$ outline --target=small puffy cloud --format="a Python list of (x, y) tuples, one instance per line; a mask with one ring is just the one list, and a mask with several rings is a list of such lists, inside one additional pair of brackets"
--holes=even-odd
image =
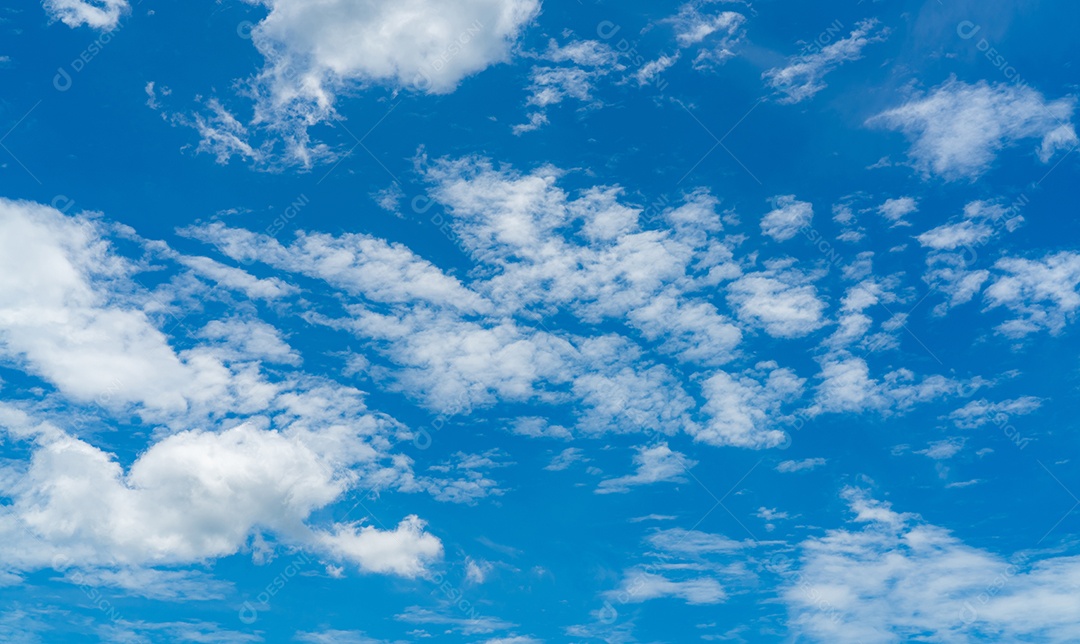
[(774, 368), (761, 380), (751, 374), (737, 378), (723, 372), (716, 373), (703, 383), (702, 391), (707, 401), (702, 410), (710, 418), (695, 435), (695, 439), (711, 444), (758, 448), (773, 447), (782, 443), (786, 436), (782, 430), (775, 428), (786, 419), (780, 412), (781, 405), (801, 397), (804, 381), (789, 369), (775, 368), (776, 364), (758, 365), (764, 369)]
[(915, 453), (924, 455), (935, 460), (945, 460), (951, 458), (961, 451), (966, 443), (966, 439), (959, 437), (951, 437), (949, 438), (931, 442), (926, 449), (916, 451)]
[(741, 321), (752, 326), (762, 327), (771, 337), (790, 338), (806, 336), (825, 325), (824, 314), (825, 304), (818, 296), (809, 276), (784, 264), (779, 264), (760, 272), (746, 274), (730, 284), (727, 289), (727, 300)]
[(51, 17), (62, 22), (66, 25), (73, 28), (84, 25), (97, 29), (108, 31), (113, 29), (118, 25), (120, 17), (131, 8), (127, 0), (43, 0), (42, 4)]
[(493, 568), (493, 564), (483, 560), (475, 560), (471, 558), (467, 558), (466, 563), (466, 581), (476, 584), (480, 584), (484, 582), (488, 574)]
[(890, 32), (887, 28), (879, 27), (878, 21), (872, 19), (859, 22), (850, 35), (822, 47), (813, 45), (804, 49), (804, 53), (790, 58), (785, 66), (767, 70), (762, 76), (768, 86), (781, 95), (780, 103), (796, 103), (810, 98), (826, 87), (823, 78), (828, 73), (846, 62), (862, 59), (862, 50), (868, 44), (885, 40)]
[(1039, 147), (1034, 151), (1041, 162), (1046, 163), (1060, 150), (1068, 150), (1079, 142), (1071, 121), (1075, 101), (1069, 97), (1049, 102), (1037, 91), (1029, 87), (1006, 83), (989, 84), (985, 81), (969, 84), (952, 78), (925, 94), (914, 96), (904, 104), (873, 117), (867, 121), (868, 125), (902, 131), (911, 141), (910, 156), (915, 168), (927, 175), (934, 174), (947, 180), (974, 179), (987, 171), (1000, 151), (1026, 140), (1039, 140)]
[(914, 373), (903, 368), (887, 373), (880, 381), (870, 377), (869, 366), (862, 357), (828, 358), (823, 364), (812, 413), (862, 412), (871, 411), (887, 414), (906, 411), (915, 405), (959, 392), (963, 383), (936, 375), (917, 380)]
[(779, 463), (775, 469), (779, 472), (787, 473), (811, 470), (826, 464), (826, 459), (822, 458), (811, 458), (800, 460), (787, 460)]
[(396, 620), (417, 624), (442, 626), (465, 635), (487, 634), (495, 631), (515, 628), (515, 624), (494, 617), (465, 614), (460, 616), (456, 615), (450, 615), (416, 606), (407, 607), (404, 612), (395, 616)]
[(415, 577), (425, 572), (427, 563), (442, 557), (443, 548), (440, 539), (424, 531), (425, 523), (414, 515), (404, 518), (394, 530), (380, 530), (370, 526), (339, 526), (334, 532), (318, 534), (316, 542), (332, 555), (355, 563), (364, 571), (394, 574), (405, 577)]
[(1027, 415), (1039, 409), (1042, 405), (1042, 399), (1032, 396), (1025, 396), (1018, 398), (992, 402), (985, 399), (973, 400), (947, 416), (960, 428), (969, 429), (977, 428), (991, 422), (998, 423), (1012, 416)]
[(913, 197), (889, 198), (878, 207), (878, 213), (895, 226), (910, 225), (903, 219), (907, 215), (916, 212), (918, 208), (917, 202)]
[(671, 450), (665, 442), (652, 447), (640, 447), (633, 460), (638, 470), (633, 474), (601, 481), (595, 493), (601, 494), (629, 492), (632, 487), (661, 482), (680, 482), (685, 480), (683, 474), (697, 463), (682, 454)]
[(937, 251), (947, 251), (962, 248), (969, 249), (987, 242), (1003, 229), (1009, 231), (1013, 230), (1023, 222), (1023, 217), (1000, 205), (982, 201), (972, 201), (965, 206), (962, 219), (954, 220), (918, 235), (917, 239), (922, 246)]
[(803, 228), (810, 224), (813, 216), (813, 208), (811, 203), (797, 200), (794, 195), (784, 195), (772, 198), (774, 209), (766, 214), (760, 222), (762, 233), (778, 241), (784, 241), (792, 238)]
[(1058, 335), (1074, 317), (1080, 305), (1080, 254), (1068, 251), (1046, 255), (1042, 259), (1004, 258), (995, 262), (992, 281), (982, 294), (988, 310), (1003, 306), (1016, 316), (997, 326), (998, 332), (1008, 337), (1020, 338), (1042, 330)]

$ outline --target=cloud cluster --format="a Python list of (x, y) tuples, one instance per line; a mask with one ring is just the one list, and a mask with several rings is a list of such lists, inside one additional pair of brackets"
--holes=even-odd
[(761, 74), (767, 85), (781, 95), (780, 103), (797, 103), (812, 97), (826, 87), (823, 81), (824, 76), (834, 69), (847, 62), (858, 60), (862, 57), (862, 51), (868, 44), (884, 41), (890, 33), (888, 29), (880, 26), (879, 21), (871, 19), (859, 22), (847, 37), (843, 38), (822, 46), (816, 41), (805, 48), (803, 52), (790, 58), (785, 66), (770, 69)]
[(1044, 164), (1060, 151), (1067, 151), (1078, 144), (1078, 140), (1071, 120), (1075, 105), (1071, 97), (1048, 101), (1042, 94), (1028, 86), (980, 81), (972, 85), (952, 78), (926, 93), (913, 96), (903, 104), (872, 117), (866, 124), (903, 132), (911, 142), (909, 154), (916, 169), (926, 175), (937, 175), (946, 180), (974, 179), (988, 171), (999, 152), (1026, 140), (1037, 140), (1040, 146), (1032, 151)]
[(832, 529), (823, 536), (803, 542), (797, 568), (783, 571), (794, 582), (782, 593), (791, 613), (790, 628), (797, 634), (816, 641), (874, 643), (908, 641), (915, 638), (944, 642), (964, 642), (986, 638), (994, 640), (1068, 642), (1080, 636), (1074, 615), (1080, 604), (1074, 591), (1080, 575), (1080, 557), (1051, 557), (1036, 562), (1022, 552), (1010, 562), (996, 554), (967, 545), (942, 528), (924, 522), (915, 515), (895, 512), (888, 504), (874, 500), (863, 491), (849, 488), (843, 493), (863, 530)]
[(73, 28), (85, 25), (93, 28), (107, 31), (115, 28), (118, 24), (121, 16), (131, 9), (128, 0), (43, 0), (42, 4), (52, 18), (59, 20), (68, 26)]

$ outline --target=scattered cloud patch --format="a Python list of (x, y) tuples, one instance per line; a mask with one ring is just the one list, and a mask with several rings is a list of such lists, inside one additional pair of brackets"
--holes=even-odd
[(1069, 97), (1048, 102), (1038, 91), (1027, 86), (1005, 83), (990, 84), (985, 81), (970, 84), (952, 78), (926, 93), (914, 96), (901, 106), (888, 110), (869, 119), (867, 125), (902, 131), (912, 143), (909, 152), (914, 167), (925, 175), (936, 175), (948, 181), (977, 178), (990, 169), (998, 153), (1025, 140), (1039, 140), (1039, 147), (1033, 151), (1042, 163), (1047, 163), (1058, 151), (1068, 151), (1079, 142), (1071, 122), (1075, 101)]

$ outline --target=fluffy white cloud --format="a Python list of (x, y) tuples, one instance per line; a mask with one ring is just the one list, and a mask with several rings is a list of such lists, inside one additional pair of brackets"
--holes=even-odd
[(1007, 83), (988, 84), (985, 80), (971, 85), (952, 78), (925, 94), (914, 96), (904, 104), (869, 119), (866, 124), (902, 131), (912, 142), (910, 154), (915, 167), (925, 174), (935, 174), (947, 180), (974, 179), (988, 170), (999, 152), (1024, 140), (1040, 139), (1040, 146), (1035, 152), (1041, 162), (1047, 163), (1057, 151), (1069, 149), (1079, 141), (1070, 121), (1074, 110), (1074, 100), (1065, 98), (1049, 102), (1037, 91), (1029, 87)]
[(814, 44), (799, 55), (790, 58), (785, 66), (767, 70), (762, 76), (768, 86), (781, 95), (780, 103), (796, 103), (810, 98), (826, 87), (823, 77), (831, 71), (846, 62), (858, 60), (862, 57), (862, 50), (868, 44), (885, 40), (890, 32), (887, 28), (879, 27), (878, 20), (865, 20), (858, 23), (849, 36), (835, 41), (822, 47)]
[(390, 3), (367, 0), (333, 0), (313, 4), (304, 0), (248, 0), (265, 6), (270, 13), (251, 30), (252, 41), (265, 59), (264, 68), (253, 81), (251, 91), (256, 98), (255, 123), (285, 134), (290, 158), (309, 166), (319, 152), (310, 150), (307, 127), (336, 118), (334, 104), (341, 93), (374, 84), (439, 94), (452, 92), (464, 78), (509, 59), (513, 43), (539, 10), (539, 0), (406, 0)]
[(60, 21), (73, 28), (83, 25), (107, 31), (115, 28), (119, 22), (120, 17), (131, 8), (127, 0), (43, 0), (42, 4), (51, 17)]
[(630, 492), (631, 487), (661, 482), (681, 482), (685, 480), (683, 474), (697, 463), (682, 454), (671, 450), (665, 442), (652, 447), (640, 447), (633, 460), (638, 470), (633, 474), (601, 481), (595, 492), (599, 494)]
[(414, 515), (406, 517), (394, 530), (380, 530), (371, 526), (343, 526), (330, 533), (318, 534), (315, 541), (333, 555), (355, 562), (363, 571), (393, 574), (408, 577), (415, 577), (425, 572), (426, 564), (441, 557), (444, 548), (438, 538), (424, 531), (425, 523)]
[(912, 197), (888, 198), (878, 209), (879, 214), (895, 226), (906, 225), (910, 225), (903, 219), (907, 215), (916, 212), (918, 209), (917, 201)]
[(1067, 323), (1071, 322), (1080, 306), (1080, 254), (1066, 251), (1048, 255), (1040, 259), (1004, 258), (997, 261), (994, 266), (994, 278), (983, 294), (987, 309), (1002, 307), (1009, 309), (1016, 316), (996, 327), (1000, 333), (1009, 337), (1020, 338), (1041, 330), (1047, 330), (1053, 334), (1060, 333)]
[(711, 444), (758, 448), (773, 447), (782, 443), (786, 434), (777, 427), (784, 423), (785, 417), (780, 411), (781, 406), (799, 398), (802, 392), (804, 380), (788, 369), (779, 369), (775, 363), (763, 363), (756, 366), (762, 380), (752, 374), (737, 378), (721, 371), (706, 380), (701, 389), (707, 401), (702, 410), (710, 418), (695, 435), (696, 439)]
[[(80, 401), (97, 401), (105, 405), (137, 402), (150, 408), (176, 411), (185, 409), (196, 388), (213, 394), (220, 367), (207, 360), (200, 364), (186, 363), (171, 348), (167, 340), (135, 302), (110, 294), (109, 283), (124, 280), (133, 270), (111, 251), (98, 225), (86, 219), (69, 217), (52, 208), (34, 203), (0, 200), (0, 353), (52, 382), (66, 394)], [(27, 272), (25, 266), (37, 267)]]
[(864, 492), (848, 489), (844, 494), (856, 515), (856, 521), (866, 526), (861, 530), (838, 529), (801, 543), (801, 558), (793, 569), (781, 571), (792, 581), (782, 593), (791, 614), (789, 625), (795, 634), (811, 641), (870, 644), (910, 641), (917, 639), (939, 642), (969, 642), (974, 640), (1068, 642), (1080, 637), (1075, 615), (1080, 606), (1076, 590), (1080, 585), (1080, 557), (1053, 557), (1034, 562), (1025, 553), (1009, 561), (996, 554), (964, 544), (942, 528), (925, 523), (914, 515), (897, 513), (887, 504), (871, 500)]
[(323, 533), (306, 525), (311, 513), (332, 503), (356, 480), (357, 472), (339, 466), (348, 453), (319, 454), (326, 442), (308, 441), (304, 431), (275, 432), (242, 425), (219, 432), (188, 431), (175, 434), (153, 444), (125, 470), (111, 455), (50, 425), (26, 426), (27, 419), (13, 410), (6, 410), (4, 426), (10, 431), (35, 434), (37, 446), (27, 470), (15, 478), (5, 476), (3, 494), (13, 501), (0, 513), (1, 561), (15, 571), (74, 564), (81, 567), (144, 566), (191, 563), (236, 554), (257, 530), (271, 531), (283, 542), (354, 561), (364, 570), (414, 576), (422, 571), (425, 563), (442, 553), (439, 540), (423, 532), (423, 523), (411, 516), (394, 531), (339, 526), (331, 533)]
[(792, 238), (803, 228), (811, 223), (813, 215), (813, 209), (811, 203), (796, 200), (795, 195), (784, 195), (772, 198), (774, 209), (766, 214), (760, 222), (762, 233), (778, 241), (784, 241)]
[[(898, 369), (885, 374), (881, 381), (870, 378), (869, 367), (863, 357), (836, 357), (827, 358), (823, 364), (814, 404), (811, 409), (811, 413), (826, 413), (876, 411), (885, 414), (905, 411), (917, 404), (960, 392), (964, 383), (938, 375), (931, 376), (918, 380), (910, 370)], [(977, 386), (979, 381), (968, 382), (966, 386)]]
[(825, 304), (818, 296), (810, 276), (792, 267), (792, 261), (781, 261), (768, 263), (764, 271), (748, 274), (731, 283), (727, 290), (727, 299), (741, 321), (749, 325), (763, 328), (769, 335), (780, 338), (790, 338), (806, 336), (826, 324), (823, 319)]

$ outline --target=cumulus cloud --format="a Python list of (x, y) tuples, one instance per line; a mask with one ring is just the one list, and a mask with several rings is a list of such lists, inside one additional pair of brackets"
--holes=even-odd
[(917, 202), (913, 197), (888, 198), (878, 209), (879, 214), (895, 226), (911, 225), (903, 219), (904, 217), (918, 210)]
[(662, 482), (681, 482), (685, 480), (683, 474), (697, 463), (681, 453), (671, 450), (665, 442), (651, 447), (640, 447), (633, 460), (638, 469), (633, 474), (601, 481), (595, 493), (601, 494), (629, 492), (632, 487)]
[(414, 515), (406, 517), (394, 530), (380, 530), (372, 526), (341, 526), (331, 533), (318, 534), (315, 541), (331, 554), (356, 563), (363, 571), (394, 574), (406, 577), (415, 577), (425, 572), (427, 563), (441, 557), (443, 550), (442, 545), (438, 538), (424, 531), (425, 523)]
[[(219, 367), (208, 362), (185, 362), (170, 346), (166, 338), (134, 303), (110, 294), (108, 283), (126, 278), (133, 269), (111, 251), (98, 224), (86, 219), (67, 217), (53, 208), (33, 203), (0, 199), (0, 339), (0, 352), (10, 359), (23, 362), (30, 370), (55, 383), (66, 394), (80, 401), (99, 401), (105, 404), (139, 403), (149, 408), (175, 411), (186, 409), (191, 397), (199, 395), (198, 388), (210, 394), (217, 383)], [(27, 265), (37, 265), (37, 271), (23, 270)]]
[(760, 222), (762, 233), (778, 241), (784, 241), (792, 238), (803, 228), (811, 223), (813, 215), (813, 209), (811, 203), (797, 200), (794, 195), (785, 195), (772, 198), (774, 209), (766, 214)]
[[(191, 563), (236, 554), (256, 530), (270, 530), (287, 543), (356, 562), (363, 570), (413, 576), (422, 571), (425, 562), (442, 554), (440, 541), (422, 531), (423, 523), (411, 516), (395, 531), (340, 526), (330, 535), (309, 527), (306, 521), (313, 511), (331, 504), (349, 487), (356, 475), (337, 466), (335, 457), (319, 454), (296, 432), (285, 434), (242, 425), (220, 432), (189, 431), (178, 433), (153, 444), (125, 470), (113, 456), (48, 424), (33, 428), (38, 446), (25, 473), (6, 484), (3, 493), (13, 501), (0, 513), (1, 559), (9, 569), (20, 571), (52, 566), (147, 566)], [(10, 432), (24, 423), (17, 412), (8, 410), (4, 421)]]
[(66, 25), (73, 28), (84, 25), (97, 29), (108, 31), (114, 29), (118, 24), (121, 16), (131, 9), (128, 0), (43, 0), (42, 4), (51, 17), (62, 22)]
[(827, 86), (823, 81), (824, 76), (844, 63), (862, 58), (862, 51), (868, 44), (885, 40), (889, 33), (888, 29), (880, 26), (876, 19), (860, 21), (848, 36), (821, 47), (815, 43), (796, 56), (789, 58), (785, 66), (769, 69), (762, 76), (768, 86), (781, 95), (780, 103), (796, 103), (810, 98)]
[(992, 281), (986, 288), (983, 295), (987, 310), (1003, 306), (1016, 316), (998, 325), (997, 330), (1006, 337), (1021, 338), (1042, 330), (1058, 335), (1073, 318), (1080, 304), (1080, 255), (1066, 250), (1037, 259), (1003, 258), (995, 262)]
[[(256, 166), (298, 165), (305, 167), (338, 156), (334, 150), (310, 137), (309, 128), (340, 119), (336, 106), (340, 96), (376, 85), (400, 90), (434, 94), (451, 93), (465, 78), (510, 59), (514, 43), (539, 11), (539, 0), (455, 0), (448, 2), (413, 0), (388, 4), (374, 0), (334, 0), (314, 4), (301, 0), (247, 0), (269, 10), (266, 16), (250, 30), (252, 42), (265, 60), (262, 69), (244, 84), (244, 93), (254, 101), (252, 120), (244, 123), (213, 98), (207, 105), (209, 113), (175, 118), (176, 122), (195, 127), (201, 135), (200, 150), (211, 152), (223, 163), (235, 155), (252, 160)], [(284, 143), (283, 149), (276, 146), (277, 139)]]
[(637, 603), (659, 598), (670, 597), (681, 599), (690, 605), (722, 603), (728, 596), (718, 581), (709, 577), (681, 580), (672, 580), (660, 575), (641, 571), (630, 571), (626, 576), (620, 589), (610, 592), (609, 596), (620, 598), (629, 598), (625, 601)]
[(1048, 101), (1037, 91), (1029, 87), (1006, 83), (990, 84), (983, 80), (972, 85), (952, 78), (927, 93), (914, 96), (902, 105), (872, 117), (866, 125), (902, 131), (912, 143), (909, 153), (915, 168), (927, 175), (934, 174), (947, 180), (974, 179), (989, 170), (998, 153), (1025, 140), (1039, 140), (1039, 146), (1034, 152), (1041, 162), (1046, 163), (1059, 151), (1071, 149), (1078, 141), (1071, 119), (1075, 102), (1069, 98)]
[[(812, 413), (826, 413), (875, 411), (885, 414), (905, 411), (917, 404), (959, 393), (964, 383), (937, 375), (919, 379), (908, 369), (899, 369), (886, 373), (881, 380), (871, 378), (866, 360), (860, 357), (842, 357), (836, 356), (824, 360), (820, 377), (822, 381), (817, 388)], [(968, 386), (978, 384), (972, 381)]]
[(760, 380), (750, 374), (737, 378), (723, 372), (717, 373), (704, 382), (702, 389), (707, 402), (702, 409), (710, 418), (695, 435), (695, 439), (712, 444), (758, 448), (773, 447), (782, 443), (786, 434), (776, 427), (783, 425), (786, 417), (779, 411), (782, 405), (801, 397), (804, 381), (791, 370), (778, 368), (775, 363), (764, 363), (757, 366), (757, 370), (765, 376)]
[(832, 529), (824, 535), (801, 543), (799, 561), (793, 569), (785, 571), (791, 581), (781, 594), (791, 613), (789, 625), (796, 634), (816, 641), (874, 643), (905, 641), (917, 638), (943, 642), (961, 642), (985, 639), (1016, 641), (1068, 642), (1080, 637), (1074, 614), (1080, 607), (1073, 588), (1080, 575), (1080, 557), (1050, 557), (1037, 561), (1023, 552), (1009, 560), (989, 551), (966, 545), (943, 528), (928, 524), (915, 515), (895, 512), (888, 504), (876, 501), (860, 490), (848, 489), (843, 493), (863, 529)]
[(746, 274), (730, 284), (727, 290), (727, 299), (741, 321), (752, 326), (761, 327), (771, 336), (781, 338), (803, 337), (824, 326), (824, 314), (825, 304), (818, 296), (810, 276), (792, 267), (790, 262), (772, 262), (764, 271)]

